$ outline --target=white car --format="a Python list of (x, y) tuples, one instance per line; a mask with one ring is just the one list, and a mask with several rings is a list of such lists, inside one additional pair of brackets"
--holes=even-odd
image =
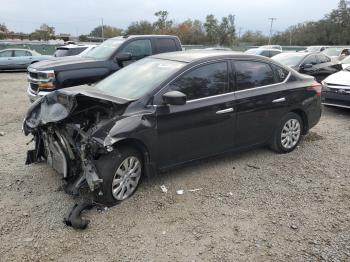
[(347, 57), (343, 60), (341, 62), (342, 68), (345, 69), (348, 67), (350, 67), (350, 56)]
[(329, 106), (339, 107), (346, 108), (350, 108), (350, 66), (345, 69), (329, 76), (322, 82), (322, 104)]

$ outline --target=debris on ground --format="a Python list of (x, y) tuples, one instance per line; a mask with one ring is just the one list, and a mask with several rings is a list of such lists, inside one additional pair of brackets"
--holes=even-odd
[(186, 190), (189, 192), (194, 192), (202, 190), (204, 188), (195, 188), (197, 189), (192, 189)]
[(179, 195), (183, 195), (184, 194), (184, 190), (180, 189), (182, 190), (178, 190), (175, 192)]
[(2, 132), (1, 130), (0, 135), (1, 136), (5, 136), (5, 132)]
[(249, 167), (255, 169), (260, 169), (260, 167), (254, 165), (248, 164), (247, 163), (247, 167)]
[(167, 193), (168, 191), (168, 190), (165, 185), (161, 185), (160, 187), (163, 193)]

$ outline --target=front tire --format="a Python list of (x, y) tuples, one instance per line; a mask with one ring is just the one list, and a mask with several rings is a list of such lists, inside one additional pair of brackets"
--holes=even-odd
[(279, 153), (288, 153), (292, 151), (296, 148), (300, 141), (302, 136), (303, 127), (303, 123), (301, 117), (294, 113), (290, 112), (282, 119), (278, 127), (275, 132), (273, 139), (270, 146), (273, 150)]
[(115, 150), (109, 154), (100, 158), (97, 166), (99, 175), (103, 180), (100, 189), (96, 190), (95, 198), (96, 202), (110, 206), (115, 205), (133, 195), (138, 187), (143, 171), (143, 164), (141, 154), (136, 150), (130, 147), (122, 147), (122, 148)]

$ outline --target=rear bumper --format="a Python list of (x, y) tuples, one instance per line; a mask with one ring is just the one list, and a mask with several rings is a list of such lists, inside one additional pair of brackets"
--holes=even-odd
[(350, 92), (348, 91), (335, 91), (337, 92), (331, 91), (323, 91), (322, 94), (322, 104), (324, 105), (338, 107), (346, 108), (350, 108)]
[(32, 103), (37, 100), (37, 99), (46, 95), (51, 92), (48, 92), (43, 91), (35, 92), (35, 91), (31, 89), (30, 85), (28, 85), (27, 90), (27, 95), (29, 98), (30, 102), (32, 102)]

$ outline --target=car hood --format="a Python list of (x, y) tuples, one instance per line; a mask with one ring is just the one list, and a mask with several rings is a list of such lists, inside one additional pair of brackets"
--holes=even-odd
[(91, 68), (96, 67), (98, 63), (103, 63), (103, 61), (91, 58), (72, 56), (68, 57), (65, 57), (55, 58), (35, 63), (31, 65), (28, 69), (33, 70), (41, 71), (44, 70), (56, 70), (60, 71), (76, 69)]
[(331, 75), (324, 80), (326, 83), (331, 84), (341, 85), (350, 86), (350, 71), (344, 70), (343, 70)]
[[(36, 128), (50, 123), (59, 122), (70, 116), (73, 112), (83, 110), (89, 105), (92, 106), (98, 104), (107, 108), (123, 107), (132, 101), (106, 95), (94, 87), (90, 86), (79, 86), (75, 87), (59, 90), (52, 92), (38, 100), (29, 108), (24, 123), (23, 128), (26, 134)], [(85, 106), (81, 106), (84, 102)]]

